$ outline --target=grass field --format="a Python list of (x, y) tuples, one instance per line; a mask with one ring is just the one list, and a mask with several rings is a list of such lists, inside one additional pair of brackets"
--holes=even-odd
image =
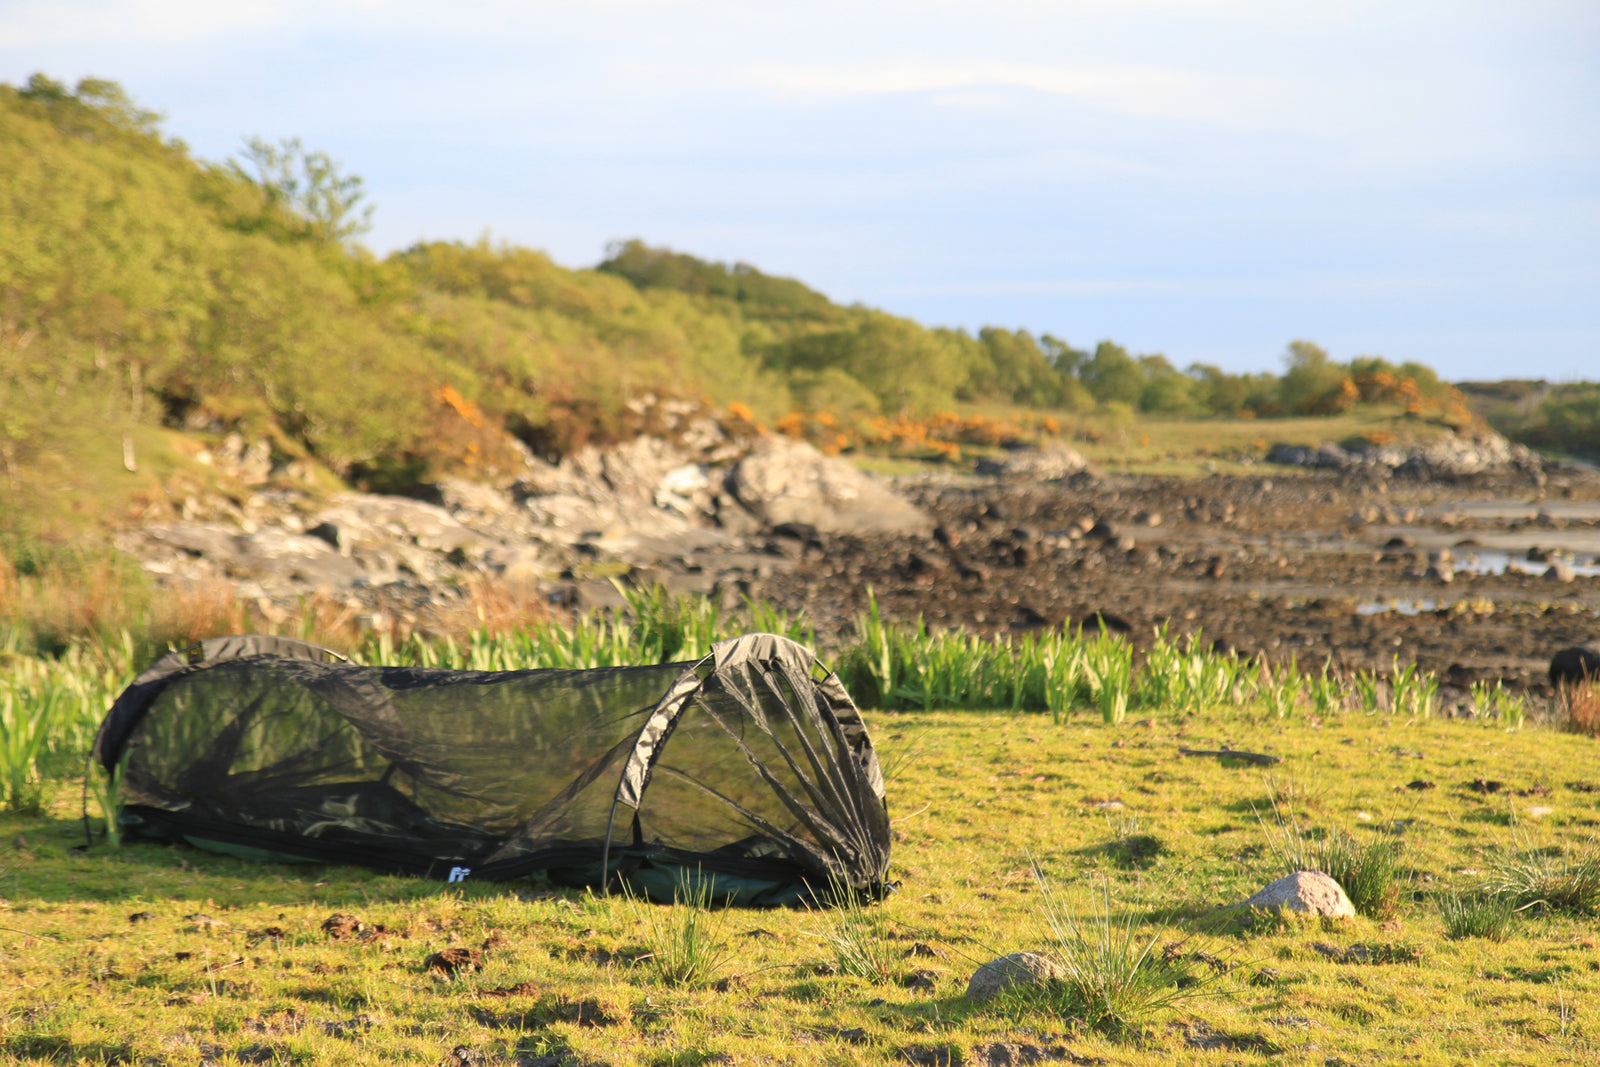
[[(1549, 730), (1347, 713), (1317, 722), (1256, 707), (1107, 724), (1098, 713), (880, 712), (868, 716), (889, 774), (899, 891), (881, 906), (829, 911), (699, 911), (516, 884), (457, 887), (342, 868), (258, 865), (184, 849), (83, 844), (75, 780), (44, 781), (41, 813), (0, 818), (0, 1062), (243, 1063), (1022, 1063), (1045, 1057), (1073, 1063), (1581, 1063), (1600, 1057), (1600, 942), (1593, 913), (1600, 905), (1592, 838), (1597, 823), (1593, 740)], [(1052, 939), (1043, 904), (1048, 896), (1095, 942), (1145, 948), (1134, 994), (1106, 1018), (1061, 994), (973, 1006), (962, 995), (978, 964), (1008, 951), (1073, 952)], [(1225, 910), (1282, 873), (1284, 849), (1342, 840), (1361, 852), (1398, 848), (1391, 888), (1380, 878), (1366, 917), (1325, 925)], [(1179, 747), (1245, 749), (1284, 757), (1268, 771), (1229, 759), (1180, 756)], [(1441, 907), (1457, 918), (1465, 907), (1489, 936), (1449, 938)]]

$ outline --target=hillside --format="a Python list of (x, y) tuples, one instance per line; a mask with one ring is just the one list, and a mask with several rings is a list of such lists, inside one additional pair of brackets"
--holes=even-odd
[[(1133, 355), (1111, 341), (1080, 350), (1055, 337), (991, 327), (977, 333), (929, 327), (867, 307), (839, 305), (800, 282), (626, 240), (593, 270), (564, 269), (538, 251), (489, 243), (428, 242), (379, 259), (354, 242), (366, 217), (360, 181), (297, 142), (250, 142), (240, 161), (199, 161), (114, 83), (87, 79), (71, 89), (37, 74), (23, 88), (0, 86), (0, 328), (0, 491), (10, 556), (19, 544), (73, 535), (89, 523), (136, 519), (185, 492), (173, 479), (202, 479), (191, 458), (234, 434), (270, 443), (270, 468), (309, 483), (407, 493), (443, 474), (491, 475), (528, 450), (546, 457), (653, 429), (650, 397), (708, 405), (741, 425), (859, 420), (972, 409), (1176, 417), (1336, 413), (1373, 402), (1459, 424), (1466, 412), (1429, 368), (1364, 358), (1340, 365), (1308, 341), (1291, 344), (1285, 374), (1234, 375), (1199, 365), (1180, 371), (1161, 355)], [(838, 448), (872, 442), (871, 433), (837, 436)]]

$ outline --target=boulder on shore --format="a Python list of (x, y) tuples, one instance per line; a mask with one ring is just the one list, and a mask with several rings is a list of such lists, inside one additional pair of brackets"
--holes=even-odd
[(788, 437), (774, 436), (762, 439), (729, 471), (728, 486), (743, 506), (770, 527), (786, 523), (805, 525), (826, 533), (928, 536), (934, 524), (929, 516), (878, 480), (842, 460), (824, 455), (809, 444)]
[(1552, 658), (1548, 670), (1550, 681), (1557, 686), (1565, 684), (1582, 684), (1592, 681), (1600, 681), (1600, 641), (1573, 646), (1556, 652)]

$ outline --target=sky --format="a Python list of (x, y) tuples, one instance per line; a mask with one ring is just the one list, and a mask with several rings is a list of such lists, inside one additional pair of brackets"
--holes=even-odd
[(1280, 369), (1288, 341), (1310, 338), (1341, 360), (1369, 354), (1430, 364), (1448, 378), (1600, 379), (1600, 4), (1590, 0), (1056, 0), (807, 0), (562, 0), (312, 0), (0, 0), (0, 80), (18, 85), (37, 70), (69, 84), (86, 75), (116, 80), (205, 160), (237, 156), (246, 137), (297, 138), (363, 178), (375, 212), (365, 243), (381, 254), (423, 240), (491, 240), (543, 249), (565, 266), (593, 266), (612, 239), (630, 238), (798, 278), (843, 303), (862, 302), (933, 325), (1024, 328), (1086, 347), (1110, 338), (1134, 351), (1239, 370)]

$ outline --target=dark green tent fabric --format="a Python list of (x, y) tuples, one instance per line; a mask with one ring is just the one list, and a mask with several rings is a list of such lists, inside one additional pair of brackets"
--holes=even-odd
[(102, 724), (94, 755), (107, 770), (122, 766), (123, 820), (132, 836), (189, 841), (227, 850), (353, 863), (458, 880), (546, 875), (558, 881), (603, 884), (617, 878), (651, 887), (689, 871), (723, 877), (722, 894), (760, 903), (786, 900), (841, 887), (876, 896), (885, 889), (889, 857), (889, 832), (882, 777), (865, 725), (842, 685), (807, 649), (780, 636), (755, 634), (720, 643), (700, 662), (606, 669), (482, 672), (354, 665), (304, 641), (260, 636), (217, 638), (160, 659), (119, 698)]

